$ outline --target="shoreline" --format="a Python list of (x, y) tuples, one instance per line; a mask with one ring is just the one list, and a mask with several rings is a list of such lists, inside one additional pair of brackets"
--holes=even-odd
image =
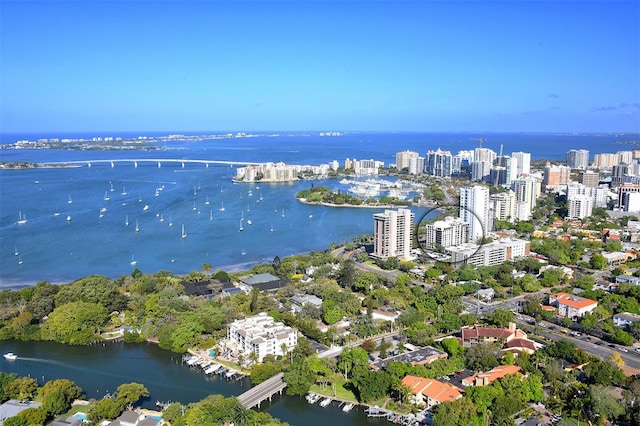
[(303, 198), (296, 198), (296, 200), (304, 204), (309, 205), (317, 205), (329, 207), (344, 208), (363, 208), (380, 209), (387, 208), (385, 209), (394, 208), (408, 208), (414, 205), (373, 205), (367, 204), (359, 205), (343, 204), (341, 205), (323, 202), (310, 202)]

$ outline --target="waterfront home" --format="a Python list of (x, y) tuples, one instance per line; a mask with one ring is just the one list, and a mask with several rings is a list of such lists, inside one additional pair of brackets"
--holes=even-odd
[(69, 416), (69, 417), (57, 419), (52, 422), (47, 425), (49, 426), (81, 426), (83, 422), (83, 421), (80, 417), (74, 416)]
[(500, 365), (486, 372), (479, 372), (468, 377), (462, 380), (462, 386), (483, 386), (491, 384), (496, 380), (510, 374), (518, 374), (522, 371), (520, 367), (513, 365)]
[(159, 426), (162, 422), (148, 415), (128, 410), (124, 412), (117, 418), (110, 423), (110, 426)]
[(414, 404), (420, 406), (426, 406), (426, 408), (431, 408), (445, 402), (452, 402), (462, 397), (463, 390), (455, 386), (448, 383), (444, 383), (437, 380), (408, 375), (402, 379), (402, 384), (409, 387), (412, 394), (410, 401)]
[(614, 324), (621, 327), (627, 327), (632, 325), (635, 323), (640, 323), (640, 315), (635, 314), (627, 312), (620, 313), (614, 314), (613, 319)]
[(11, 399), (0, 405), (0, 425), (7, 419), (15, 416), (26, 409), (33, 408), (35, 409), (40, 407), (41, 403), (30, 401), (22, 401)]

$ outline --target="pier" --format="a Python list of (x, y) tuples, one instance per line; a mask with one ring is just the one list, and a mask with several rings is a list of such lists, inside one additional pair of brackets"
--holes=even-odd
[(261, 402), (267, 399), (271, 400), (272, 396), (277, 393), (281, 393), (287, 385), (283, 378), (284, 374), (283, 373), (279, 373), (245, 392), (237, 397), (240, 403), (247, 408), (252, 408), (261, 404)]

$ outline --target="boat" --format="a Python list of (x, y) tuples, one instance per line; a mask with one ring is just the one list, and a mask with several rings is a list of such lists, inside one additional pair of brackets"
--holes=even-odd
[(56, 217), (60, 215), (60, 213), (58, 212), (54, 212), (54, 217)]
[(349, 412), (354, 406), (354, 404), (352, 403), (348, 403), (344, 405), (342, 409), (343, 412)]
[(23, 215), (20, 210), (19, 215), (19, 221), (18, 219), (17, 224), (22, 225), (27, 223), (26, 215)]
[(135, 260), (133, 254), (132, 256), (132, 261), (129, 263), (133, 266), (137, 265), (137, 261)]
[(210, 203), (208, 196), (206, 198), (205, 204), (204, 202), (205, 205), (209, 205)]
[(193, 207), (193, 211), (196, 211), (197, 210), (196, 203), (194, 200)]
[(71, 197), (69, 194), (67, 204), (72, 204), (72, 202), (73, 202)]
[(129, 194), (128, 193), (127, 194), (126, 189), (124, 185), (123, 186), (123, 190), (121, 194), (121, 195), (125, 196)]
[(253, 194), (251, 190), (248, 191), (248, 196), (253, 196)]
[(213, 214), (211, 209), (210, 211), (209, 220), (212, 221), (213, 221)]
[(319, 395), (312, 393), (311, 393), (306, 396), (306, 400), (311, 404), (313, 404), (318, 401), (318, 400), (320, 397)]
[(252, 221), (249, 219), (248, 221), (247, 219), (247, 224), (250, 225), (252, 225)]
[(283, 207), (281, 217), (283, 217), (284, 219), (285, 215), (285, 210)]
[(103, 215), (104, 215), (104, 214), (107, 210), (107, 208), (106, 207), (102, 207), (100, 210), (100, 214)]
[(114, 192), (114, 188), (112, 183), (110, 181), (110, 192)]
[(239, 231), (243, 231), (242, 221), (241, 219), (240, 224)]
[(126, 215), (125, 222), (125, 226), (128, 226), (129, 224), (128, 215)]
[(182, 239), (186, 239), (187, 235), (185, 231), (184, 225), (182, 225), (182, 233), (181, 235)]
[(105, 190), (105, 194), (103, 198), (104, 201), (109, 201), (110, 199), (109, 195), (108, 197), (108, 192), (106, 191)]
[(170, 214), (168, 226), (171, 227), (173, 226), (173, 222), (172, 221), (171, 216)]
[(272, 225), (271, 224), (270, 231), (273, 232), (274, 232), (274, 229)]
[(221, 203), (221, 209), (220, 207), (219, 211), (224, 212), (225, 210), (223, 203), (222, 201)]
[(138, 223), (138, 220), (136, 220), (136, 224), (135, 229), (136, 232), (139, 232), (140, 230)]
[(246, 251), (244, 250), (242, 250), (241, 253), (242, 256), (246, 255)]
[(22, 265), (23, 264), (23, 260), (22, 262), (20, 255), (18, 255), (18, 265)]
[(71, 215), (68, 215), (66, 218), (66, 219), (69, 223), (72, 219)]
[(160, 222), (164, 222), (165, 219), (164, 218), (162, 214), (160, 214), (159, 219)]
[(329, 405), (331, 402), (332, 401), (331, 398), (327, 397), (326, 397), (318, 404), (322, 407), (325, 407)]
[(143, 208), (143, 211), (145, 211), (149, 210), (149, 206), (145, 204)]
[(12, 352), (9, 352), (3, 355), (5, 359), (10, 360), (15, 360), (19, 357), (17, 355)]
[(17, 256), (20, 254), (17, 248), (17, 245), (15, 248), (14, 255)]
[(241, 219), (239, 220), (244, 221), (244, 209), (241, 213)]

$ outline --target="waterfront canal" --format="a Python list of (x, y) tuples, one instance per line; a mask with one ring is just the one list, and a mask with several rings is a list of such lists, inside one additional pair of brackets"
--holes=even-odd
[[(0, 357), (0, 371), (32, 377), (41, 385), (46, 381), (62, 378), (69, 378), (82, 388), (87, 398), (101, 398), (108, 393), (113, 393), (121, 383), (140, 382), (148, 388), (151, 396), (141, 402), (143, 407), (155, 410), (157, 401), (165, 402), (174, 401), (185, 403), (195, 402), (211, 394), (221, 394), (225, 396), (237, 396), (251, 387), (248, 379), (228, 381), (217, 375), (207, 376), (199, 369), (182, 364), (182, 355), (163, 350), (153, 344), (129, 344), (110, 342), (87, 346), (68, 346), (50, 342), (40, 342), (2, 341), (0, 345), (2, 353), (13, 352), (20, 357), (13, 362)], [(308, 404), (303, 397), (277, 396), (270, 402), (265, 400), (260, 409), (292, 425), (389, 425), (385, 420), (368, 418), (362, 409), (357, 407), (347, 413), (342, 412), (335, 401), (326, 408)]]

